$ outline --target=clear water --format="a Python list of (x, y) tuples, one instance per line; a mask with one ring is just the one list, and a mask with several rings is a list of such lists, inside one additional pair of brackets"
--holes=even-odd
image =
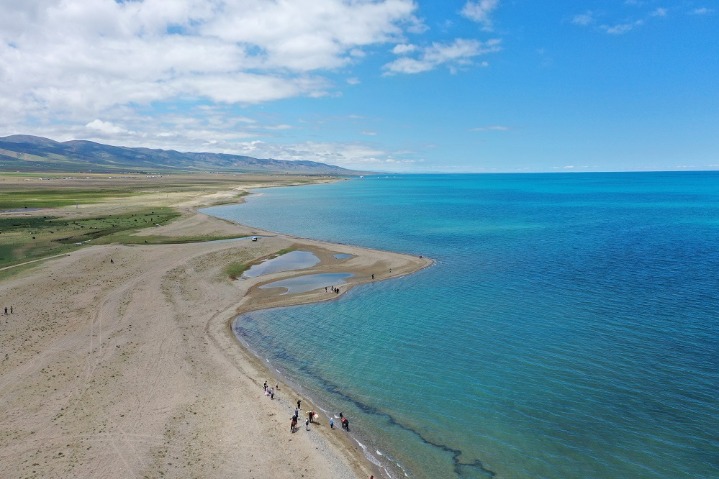
[(205, 212), (257, 227), (308, 237), (434, 257), (436, 265), (413, 276), (358, 287), (334, 302), (251, 313), (237, 322), (237, 329), (256, 351), (298, 382), (330, 412), (344, 411), (352, 420), (352, 435), (362, 441), (393, 477), (435, 478), (719, 478), (719, 173), (628, 173), (555, 175), (431, 175), (375, 177), (324, 185), (264, 190), (243, 205), (212, 208)]
[(297, 270), (313, 267), (320, 262), (319, 258), (311, 252), (303, 251), (292, 251), (252, 266), (242, 274), (242, 277), (248, 278), (252, 278), (273, 273)]
[(286, 290), (283, 294), (293, 294), (311, 291), (322, 288), (326, 288), (332, 286), (337, 286), (345, 284), (347, 279), (353, 276), (352, 273), (322, 273), (318, 274), (308, 274), (273, 282), (260, 286), (260, 289), (282, 288)]

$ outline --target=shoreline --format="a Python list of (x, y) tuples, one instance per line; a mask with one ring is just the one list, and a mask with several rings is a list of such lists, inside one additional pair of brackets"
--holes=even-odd
[[(287, 277), (340, 270), (355, 273), (342, 292), (369, 281), (373, 271), (377, 281), (412, 273), (432, 264), (429, 259), (344, 245), (338, 245), (257, 230), (199, 213), (196, 204), (186, 208), (184, 218), (152, 230), (152, 234), (171, 235), (216, 232), (244, 235), (268, 234), (257, 242), (201, 243), (154, 245), (95, 245), (35, 264), (0, 283), (0, 296), (7, 305), (14, 305), (13, 314), (0, 316), (0, 395), (7, 415), (0, 422), (0, 460), (8, 470), (16, 470), (19, 477), (45, 477), (49, 475), (89, 477), (165, 476), (312, 477), (316, 478), (367, 477), (380, 474), (357, 445), (341, 434), (330, 434), (326, 424), (289, 434), (289, 414), (297, 394), (284, 383), (273, 401), (263, 395), (262, 382), (277, 375), (236, 338), (231, 328), (235, 317), (248, 311), (335, 299), (319, 291), (289, 295), (258, 289), (262, 284)], [(315, 267), (232, 282), (222, 272), (229, 261), (253, 262), (288, 247), (313, 251), (322, 260)], [(331, 260), (335, 253), (353, 254), (348, 260)]]
[[(254, 281), (245, 297), (245, 301), (238, 308), (235, 315), (227, 320), (227, 332), (241, 349), (273, 378), (279, 378), (285, 390), (289, 388), (295, 397), (303, 397), (298, 391), (303, 385), (290, 375), (276, 370), (276, 366), (264, 359), (245, 342), (234, 333), (234, 324), (244, 315), (253, 311), (278, 308), (291, 307), (336, 300), (355, 287), (372, 282), (398, 278), (415, 273), (433, 265), (434, 261), (425, 257), (383, 251), (343, 244), (325, 242), (276, 233), (260, 232), (291, 239), (304, 251), (309, 251), (320, 257), (320, 263), (312, 267), (300, 270), (275, 273), (238, 281)], [(262, 285), (282, 279), (318, 273), (335, 272), (340, 271), (351, 272), (355, 274), (342, 285), (338, 295), (318, 289), (304, 293), (290, 294), (280, 294), (271, 290), (260, 290)], [(335, 431), (341, 434), (334, 434), (329, 440), (341, 444), (344, 454), (354, 457), (354, 461), (365, 462), (365, 466), (360, 469), (357, 477), (389, 477), (381, 462), (367, 449), (365, 445), (352, 435), (344, 434), (335, 417)], [(320, 410), (322, 415), (326, 417), (322, 425), (324, 434), (330, 434), (331, 430), (327, 423), (330, 413), (317, 404), (310, 402), (311, 410)], [(360, 264), (345, 265), (348, 261), (332, 260), (333, 254), (348, 254)], [(369, 264), (368, 260), (383, 264), (383, 268)], [(294, 405), (286, 410), (288, 418), (292, 413)], [(304, 412), (307, 397), (302, 399)], [(373, 278), (372, 271), (376, 269)]]
[[(324, 434), (331, 434), (328, 423), (330, 417), (334, 418), (336, 433), (328, 440), (340, 442), (346, 454), (352, 456), (358, 461), (364, 461), (367, 466), (358, 477), (368, 477), (373, 474), (376, 479), (394, 477), (387, 469), (387, 466), (404, 470), (403, 465), (381, 459), (369, 449), (364, 441), (369, 440), (371, 445), (372, 435), (364, 436), (361, 441), (355, 434), (347, 434), (340, 428), (338, 416), (322, 406), (328, 406), (325, 398), (312, 397), (313, 393), (307, 393), (304, 385), (291, 375), (289, 371), (277, 369), (277, 365), (264, 358), (234, 331), (235, 324), (242, 321), (242, 315), (260, 310), (291, 307), (336, 300), (356, 286), (379, 280), (366, 275), (348, 284), (340, 285), (340, 293), (325, 292), (321, 289), (310, 292), (311, 299), (297, 298), (300, 294), (281, 294), (282, 299), (276, 304), (264, 303), (260, 305), (251, 299), (237, 310), (237, 314), (227, 320), (228, 333), (253, 360), (257, 362), (258, 367), (266, 370), (269, 378), (276, 378), (269, 383), (274, 384), (278, 379), (284, 390), (290, 389), (295, 397), (302, 397), (302, 411), (310, 410), (319, 411), (319, 415), (323, 418), (321, 424)], [(396, 263), (393, 267), (394, 273), (382, 278), (382, 280), (398, 278), (421, 270), (434, 264), (433, 260), (402, 254), (388, 253), (392, 255), (404, 256), (424, 265), (409, 272)], [(367, 252), (370, 256), (379, 253), (383, 254), (387, 252), (358, 247), (303, 239), (298, 242), (314, 242), (313, 247), (303, 247), (302, 250), (317, 253), (317, 244), (340, 249), (347, 246), (350, 250)], [(329, 270), (323, 261), (314, 267), (301, 270), (280, 273), (284, 275), (301, 275), (312, 274), (317, 270)], [(258, 277), (261, 281), (250, 289), (256, 292), (261, 285), (275, 281), (279, 278), (274, 275), (266, 275), (272, 278), (263, 280), (264, 276)], [(293, 412), (293, 406), (286, 410), (288, 418)], [(310, 404), (310, 409), (305, 408), (305, 404)], [(321, 396), (322, 391), (315, 391)]]

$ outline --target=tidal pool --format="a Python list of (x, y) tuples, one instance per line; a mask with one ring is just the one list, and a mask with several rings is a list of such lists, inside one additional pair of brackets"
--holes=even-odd
[(321, 260), (311, 252), (303, 251), (292, 251), (275, 258), (267, 260), (261, 263), (254, 265), (244, 272), (242, 277), (247, 278), (252, 278), (268, 274), (287, 271), (299, 270), (311, 267), (317, 265)]

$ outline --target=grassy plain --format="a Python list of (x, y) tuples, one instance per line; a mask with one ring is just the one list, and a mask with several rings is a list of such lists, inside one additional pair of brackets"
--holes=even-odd
[(164, 225), (188, 213), (199, 206), (240, 201), (247, 188), (271, 185), (284, 185), (299, 184), (320, 181), (315, 177), (239, 175), (235, 174), (147, 175), (80, 175), (29, 173), (0, 173), (0, 270), (47, 257), (72, 251), (89, 244), (153, 244), (182, 243), (226, 239), (233, 236), (213, 234), (178, 237), (144, 233), (139, 235), (139, 231)]

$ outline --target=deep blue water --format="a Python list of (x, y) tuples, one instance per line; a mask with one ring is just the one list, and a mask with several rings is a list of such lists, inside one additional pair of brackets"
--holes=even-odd
[(205, 212), (257, 227), (300, 236), (428, 256), (436, 260), (436, 265), (412, 276), (360, 287), (329, 303), (252, 313), (237, 322), (237, 329), (256, 351), (303, 386), (304, 390), (330, 411), (343, 411), (352, 418), (352, 433), (386, 464), (394, 478), (403, 476), (399, 463), (412, 478), (719, 478), (719, 173), (667, 173), (377, 176), (331, 184), (261, 190), (243, 205), (211, 208)]

